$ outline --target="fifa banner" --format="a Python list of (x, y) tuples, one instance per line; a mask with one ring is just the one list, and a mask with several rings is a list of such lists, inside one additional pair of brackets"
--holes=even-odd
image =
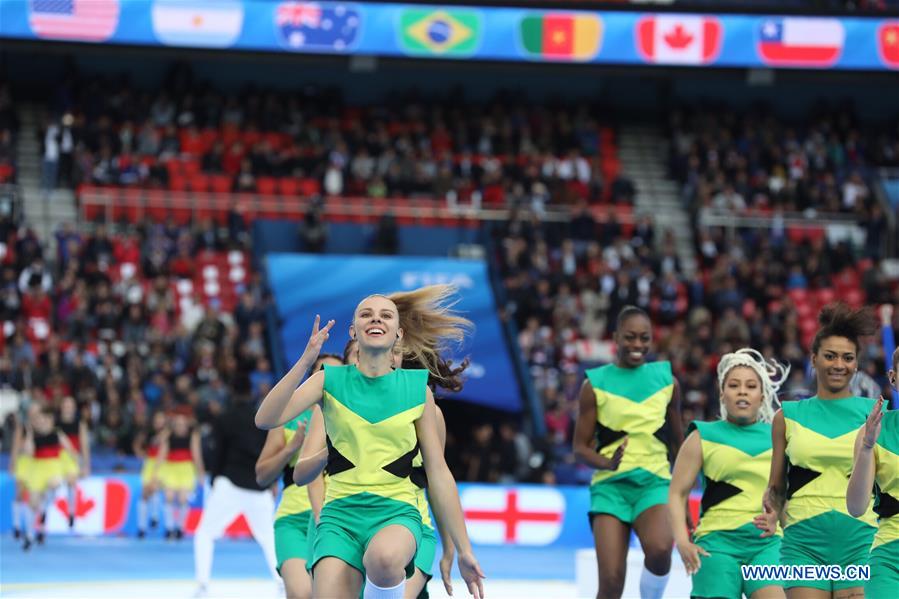
[(286, 364), (291, 365), (301, 356), (308, 341), (315, 316), (320, 315), (323, 323), (332, 319), (337, 321), (322, 352), (341, 354), (348, 339), (355, 308), (362, 299), (371, 294), (410, 290), (430, 284), (447, 283), (455, 285), (460, 293), (455, 309), (474, 322), (475, 329), (463, 346), (456, 348), (453, 357), (456, 364), (467, 356), (471, 359), (462, 393), (449, 396), (507, 411), (520, 411), (522, 406), (519, 387), (502, 331), (485, 263), (480, 261), (401, 257), (285, 254), (272, 253), (266, 257), (267, 273), (281, 323), (281, 334)]
[(3, 0), (0, 4), (0, 37), (78, 42), (284, 52), (478, 60), (692, 66), (878, 70), (899, 68), (899, 18), (828, 17), (584, 11), (448, 5), (409, 5), (380, 3), (308, 2), (268, 0)]
[[(589, 487), (523, 485), (509, 486), (460, 483), (459, 492), (469, 536), (475, 545), (508, 545), (585, 547), (594, 545), (587, 515), (590, 504)], [(137, 531), (137, 505), (141, 492), (140, 476), (136, 473), (116, 476), (95, 476), (79, 481), (77, 488), (74, 533), (82, 536), (135, 535)], [(69, 534), (66, 491), (60, 487), (47, 513), (46, 527), (49, 534)], [(0, 534), (6, 534), (11, 530), (14, 484), (9, 474), (0, 472)], [(208, 484), (192, 493), (185, 532), (192, 535), (201, 519), (204, 500), (210, 491)], [(247, 521), (241, 513), (227, 527), (225, 536), (233, 538), (250, 537)], [(700, 498), (695, 494), (689, 499), (693, 522), (697, 522)], [(162, 517), (159, 513), (159, 529), (147, 532), (151, 536), (163, 536)]]

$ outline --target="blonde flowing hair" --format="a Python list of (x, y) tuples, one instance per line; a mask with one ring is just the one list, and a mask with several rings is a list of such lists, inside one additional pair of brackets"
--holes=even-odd
[[(726, 354), (720, 360), (717, 369), (719, 392), (723, 395), (726, 377), (733, 368), (742, 366), (750, 368), (756, 373), (760, 380), (762, 388), (762, 404), (759, 413), (759, 420), (770, 423), (773, 419), (776, 408), (778, 391), (789, 375), (790, 369), (789, 364), (782, 364), (773, 359), (767, 361), (758, 350), (750, 348), (743, 348), (734, 352)], [(725, 405), (721, 400), (720, 405), (720, 417), (725, 420), (727, 416)]]
[(440, 355), (455, 345), (461, 344), (474, 327), (472, 322), (454, 311), (457, 289), (453, 285), (440, 284), (427, 286), (410, 291), (396, 292), (381, 296), (392, 301), (397, 307), (400, 328), (405, 332), (401, 342), (403, 353), (403, 366), (426, 368), (430, 373), (430, 379), (437, 385), (451, 391), (460, 391), (463, 384), (461, 375), (469, 363), (467, 359), (455, 367)]

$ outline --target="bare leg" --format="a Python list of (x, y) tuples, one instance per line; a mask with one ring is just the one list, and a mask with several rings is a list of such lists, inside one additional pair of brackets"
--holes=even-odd
[(775, 585), (770, 585), (758, 589), (751, 594), (750, 599), (785, 599), (786, 596), (782, 587)]
[(404, 594), (404, 599), (416, 599), (421, 592), (425, 587), (427, 583), (427, 578), (420, 570), (416, 568), (412, 577), (407, 579)]
[(310, 599), (312, 595), (312, 581), (306, 569), (306, 561), (298, 558), (292, 558), (285, 561), (282, 565), (280, 569), (281, 576), (284, 582), (287, 599)]
[(313, 572), (312, 595), (313, 599), (328, 599), (336, 597), (342, 597), (355, 598), (359, 597), (363, 582), (363, 576), (361, 572), (340, 559), (333, 557), (324, 557), (315, 564)]
[(405, 580), (405, 567), (414, 557), (416, 549), (415, 539), (409, 529), (400, 525), (390, 525), (381, 530), (373, 537), (368, 546), (363, 557), (363, 564), (365, 568), (367, 577), (371, 582), (380, 587), (394, 587)]
[(623, 592), (625, 580), (630, 527), (625, 523), (611, 515), (599, 514), (593, 518), (593, 532), (597, 557), (599, 584), (597, 595), (597, 599), (619, 599)]
[(786, 589), (786, 599), (831, 599), (831, 592), (829, 591), (807, 587), (795, 587)]

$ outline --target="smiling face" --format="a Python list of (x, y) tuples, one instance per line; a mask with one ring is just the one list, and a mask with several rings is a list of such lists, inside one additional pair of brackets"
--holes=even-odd
[(358, 341), (360, 348), (383, 349), (390, 349), (402, 335), (402, 331), (399, 327), (398, 311), (394, 303), (388, 298), (376, 295), (368, 297), (360, 303), (355, 312), (353, 324), (350, 328), (350, 336)]
[(628, 368), (635, 368), (644, 364), (646, 357), (651, 347), (652, 335), (651, 324), (648, 318), (640, 314), (636, 314), (623, 321), (615, 334), (615, 339), (617, 347), (619, 365)]
[(819, 389), (826, 389), (829, 394), (838, 394), (846, 391), (857, 369), (857, 348), (855, 343), (847, 338), (833, 335), (822, 340), (818, 352), (812, 355), (812, 364), (816, 371)]
[(161, 411), (158, 411), (154, 413), (152, 421), (152, 426), (154, 431), (158, 432), (165, 428), (166, 424), (166, 417), (165, 413)]
[(757, 422), (763, 399), (763, 394), (761, 382), (758, 375), (752, 368), (745, 366), (736, 366), (729, 371), (725, 378), (721, 394), (721, 400), (725, 408), (729, 421), (743, 425)]

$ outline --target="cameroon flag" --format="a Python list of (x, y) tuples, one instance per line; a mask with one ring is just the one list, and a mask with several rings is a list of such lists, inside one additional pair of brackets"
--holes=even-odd
[(520, 29), (523, 48), (530, 56), (553, 60), (586, 61), (592, 59), (598, 53), (601, 41), (602, 25), (598, 15), (579, 13), (546, 13), (542, 15), (527, 16), (522, 20)]

